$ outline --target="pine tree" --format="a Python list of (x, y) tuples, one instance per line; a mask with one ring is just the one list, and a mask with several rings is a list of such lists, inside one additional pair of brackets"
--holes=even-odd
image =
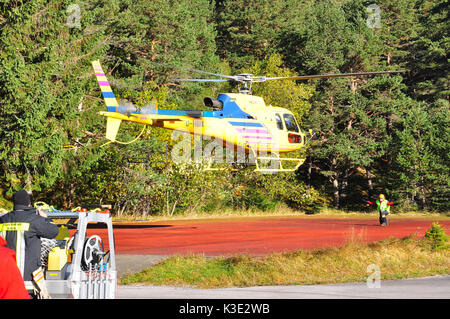
[[(401, 91), (404, 87), (401, 83), (402, 77), (384, 76), (324, 80), (317, 83), (317, 89), (313, 99), (311, 112), (305, 116), (305, 123), (320, 133), (320, 138), (311, 145), (309, 164), (329, 179), (336, 209), (348, 203), (350, 177), (363, 171), (370, 171), (377, 161), (385, 155), (390, 141), (389, 134), (389, 127), (392, 123), (392, 115), (401, 104), (404, 96)], [(378, 33), (367, 25), (365, 7), (353, 2), (340, 3), (336, 2), (329, 3), (322, 2), (306, 10), (305, 17), (305, 25), (292, 32), (286, 40), (291, 64), (298, 66), (299, 70), (309, 74), (374, 71), (385, 69), (379, 49), (383, 42)]]
[(449, 9), (448, 2), (444, 0), (437, 1), (417, 0), (415, 7), (417, 12), (418, 20), (417, 35), (412, 42), (407, 48), (409, 52), (406, 63), (411, 72), (408, 82), (410, 89), (411, 95), (420, 100), (424, 100), (430, 102), (441, 100), (441, 103), (445, 103), (446, 107), (449, 108), (449, 80), (448, 63), (450, 47), (450, 37), (448, 23)]
[[(200, 69), (214, 72), (218, 62), (215, 44), (215, 25), (213, 18), (212, 4), (206, 0), (192, 2), (187, 0), (175, 1), (146, 1), (142, 0), (136, 1), (127, 0), (121, 2), (115, 10), (116, 16), (109, 31), (111, 38), (108, 63), (111, 67), (111, 75), (118, 88), (128, 88), (138, 92), (149, 81), (153, 81), (160, 85), (167, 82), (171, 78), (187, 77), (186, 69)], [(199, 85), (186, 85), (190, 89)]]
[(440, 209), (448, 209), (449, 205), (448, 198), (450, 186), (450, 169), (448, 165), (450, 151), (449, 136), (449, 112), (430, 112), (429, 104), (409, 99), (408, 108), (403, 111), (399, 125), (395, 128), (392, 151), (395, 155), (393, 163), (389, 185), (399, 202), (412, 209), (416, 205), (421, 209), (435, 208)]
[[(52, 185), (58, 178), (62, 178), (74, 168), (80, 174), (87, 169), (99, 154), (88, 147), (96, 141), (91, 139), (100, 122), (91, 116), (95, 111), (92, 107), (92, 101), (87, 95), (95, 84), (90, 78), (92, 73), (90, 61), (105, 53), (105, 29), (100, 22), (107, 17), (107, 12), (94, 1), (88, 1), (75, 8), (75, 17), (70, 17), (74, 10), (69, 10), (70, 1), (58, 2), (38, 0), (32, 0), (18, 3), (8, 2), (0, 3), (0, 22), (2, 26), (0, 30), (0, 115), (0, 186), (10, 192), (19, 188), (38, 190)], [(73, 144), (73, 148), (68, 150), (63, 147), (67, 144)]]
[(238, 70), (250, 66), (254, 59), (261, 60), (270, 55), (281, 52), (280, 42), (282, 34), (293, 27), (293, 18), (300, 13), (295, 4), (299, 1), (274, 0), (276, 1), (262, 0), (226, 0), (224, 1), (218, 1), (216, 7), (217, 12), (216, 17), (218, 34), (216, 40), (218, 53), (221, 58), (227, 61), (233, 68)]

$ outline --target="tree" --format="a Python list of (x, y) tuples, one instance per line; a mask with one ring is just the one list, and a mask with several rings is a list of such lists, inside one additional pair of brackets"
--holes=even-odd
[(392, 152), (396, 154), (392, 171), (393, 175), (389, 185), (398, 200), (408, 206), (418, 205), (421, 210), (433, 207), (440, 209), (444, 209), (449, 207), (448, 199), (450, 183), (448, 162), (450, 153), (449, 134), (449, 112), (432, 112), (426, 102), (418, 102), (410, 99), (409, 108), (405, 109), (399, 122), (399, 126), (395, 129)]
[[(448, 6), (445, 0), (400, 0), (396, 1), (346, 0), (265, 0), (175, 1), (87, 0), (78, 4), (68, 1), (1, 1), (0, 9), (0, 204), (18, 188), (40, 190), (38, 198), (66, 208), (83, 203), (113, 202), (117, 209), (143, 215), (164, 212), (196, 211), (221, 206), (271, 208), (277, 200), (299, 208), (306, 206), (314, 211), (319, 197), (314, 189), (320, 189), (333, 199), (335, 207), (355, 207), (361, 198), (383, 191), (400, 206), (448, 210), (450, 149), (448, 71)], [(230, 75), (242, 71), (259, 75), (280, 76), (405, 69), (409, 72), (400, 75), (318, 80), (308, 82), (270, 81), (253, 85), (253, 94), (264, 97), (266, 103), (291, 109), (304, 128), (311, 128), (319, 133), (319, 138), (311, 142), (306, 165), (301, 166), (295, 177), (280, 182), (276, 175), (258, 178), (251, 174), (234, 175), (220, 174), (204, 176), (198, 171), (157, 164), (165, 161), (165, 151), (174, 144), (169, 131), (156, 128), (145, 129), (141, 139), (131, 145), (104, 144), (104, 118), (97, 115), (104, 105), (90, 62), (99, 58), (116, 95), (139, 107), (157, 101), (159, 106), (170, 109), (201, 108), (203, 97), (229, 87), (196, 83), (175, 84), (169, 79), (192, 77), (195, 69)], [(128, 141), (134, 138), (143, 127), (123, 122), (118, 136), (119, 140)]]
[[(103, 152), (91, 148), (97, 141), (93, 138), (100, 121), (90, 115), (96, 111), (91, 98), (87, 95), (96, 84), (90, 77), (92, 73), (90, 61), (104, 54), (106, 48), (105, 41), (105, 28), (100, 22), (106, 18), (108, 14), (106, 10), (98, 6), (96, 1), (87, 1), (79, 8), (81, 16), (79, 26), (74, 27), (67, 22), (68, 16), (66, 10), (72, 2), (66, 1), (57, 3), (38, 0), (17, 3), (3, 2), (0, 6), (1, 39), (0, 54), (0, 162), (1, 169), (0, 185), (10, 193), (22, 187), (32, 190), (39, 190), (50, 186), (58, 179), (72, 173), (72, 168), (76, 166), (76, 172), (82, 175)], [(75, 146), (69, 150), (63, 147), (68, 144)]]
[(432, 102), (440, 100), (445, 101), (446, 107), (449, 108), (449, 76), (448, 72), (441, 72), (448, 68), (448, 62), (450, 47), (448, 21), (449, 9), (447, 1), (439, 0), (440, 1), (417, 0), (415, 6), (418, 18), (417, 36), (412, 39), (412, 43), (407, 48), (409, 53), (405, 62), (411, 72), (408, 82), (410, 89), (411, 95), (420, 100), (424, 100), (428, 102)]
[(221, 58), (228, 61), (233, 68), (238, 70), (247, 67), (251, 64), (253, 59), (263, 60), (267, 56), (281, 52), (280, 36), (285, 32), (293, 27), (293, 17), (296, 17), (299, 13), (297, 5), (298, 1), (286, 1), (253, 0), (249, 1), (237, 0), (226, 0), (224, 1), (218, 1), (216, 5), (216, 17), (218, 34), (216, 40), (218, 53)]
[(399, 120), (392, 127), (392, 143), (388, 162), (392, 164), (389, 168), (394, 178), (387, 178), (387, 187), (392, 191), (392, 195), (407, 206), (417, 206), (422, 209), (448, 207), (448, 191), (449, 187), (448, 174), (448, 165), (444, 165), (448, 160), (448, 121), (443, 119), (449, 113), (448, 90), (448, 74), (442, 71), (448, 63), (448, 29), (447, 25), (448, 5), (443, 1), (427, 1), (405, 0), (394, 2), (381, 2), (383, 26), (381, 35), (388, 53), (387, 62), (402, 64), (410, 71), (405, 76), (405, 91), (408, 95), (403, 107), (395, 113)]
[[(305, 116), (305, 123), (320, 133), (319, 139), (312, 142), (309, 155), (311, 159), (307, 162), (330, 181), (334, 202), (334, 207), (338, 208), (348, 204), (347, 200), (349, 193), (349, 180), (351, 176), (362, 171), (369, 172), (379, 159), (385, 155), (390, 141), (389, 130), (392, 120), (391, 116), (402, 103), (403, 98), (401, 77), (379, 76), (342, 79), (330, 79), (317, 82), (317, 89), (313, 97), (311, 112)], [(366, 22), (366, 8), (351, 2), (320, 2), (316, 5), (308, 8), (304, 14), (305, 20), (304, 25), (290, 31), (286, 37), (286, 55), (290, 59), (288, 64), (297, 65), (297, 71), (309, 74), (374, 71), (385, 68), (379, 49), (383, 42), (377, 31), (369, 28)]]
[[(169, 79), (186, 77), (186, 69), (201, 69), (210, 71), (214, 70), (218, 62), (215, 44), (215, 24), (213, 20), (213, 6), (209, 0), (203, 0), (193, 2), (188, 0), (174, 1), (159, 0), (150, 2), (142, 0), (136, 1), (126, 0), (119, 3), (114, 9), (116, 16), (110, 27), (111, 44), (107, 61), (110, 67), (113, 81), (117, 88), (130, 88), (134, 90), (140, 90), (147, 81), (155, 81), (158, 85), (166, 84)], [(176, 104), (183, 106), (191, 104), (193, 95), (200, 92), (203, 87), (199, 84), (190, 84), (183, 85), (183, 92), (172, 92), (172, 98)]]

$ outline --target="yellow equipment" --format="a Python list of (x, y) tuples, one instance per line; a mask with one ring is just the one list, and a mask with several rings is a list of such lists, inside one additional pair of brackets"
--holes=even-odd
[(68, 260), (68, 253), (66, 249), (62, 249), (58, 246), (53, 248), (51, 252), (49, 253), (47, 270), (52, 271), (58, 271), (62, 269), (64, 267)]
[(61, 226), (60, 231), (56, 239), (57, 245), (49, 252), (48, 256), (47, 269), (45, 273), (47, 280), (65, 280), (68, 276), (68, 272), (70, 263), (72, 259), (71, 256), (73, 254), (73, 250), (69, 249), (69, 237), (65, 237), (64, 239), (60, 240), (58, 237), (64, 235), (65, 231), (69, 232), (65, 226)]

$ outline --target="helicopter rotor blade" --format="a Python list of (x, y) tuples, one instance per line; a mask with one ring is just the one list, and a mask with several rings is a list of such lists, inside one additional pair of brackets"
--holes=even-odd
[(239, 88), (239, 92), (248, 94), (251, 92), (250, 87), (253, 82), (264, 82), (268, 80), (305, 80), (314, 79), (333, 78), (344, 77), (376, 75), (385, 74), (390, 74), (406, 72), (406, 70), (385, 71), (363, 72), (348, 73), (330, 74), (309, 75), (299, 76), (277, 77), (255, 76), (245, 73), (232, 76), (219, 74), (200, 70), (192, 69), (188, 69), (191, 71), (219, 77), (223, 77), (226, 79), (208, 79), (200, 78), (194, 79), (190, 78), (180, 79), (171, 79), (172, 81), (183, 82), (181, 81), (190, 82), (231, 82), (235, 84), (240, 83), (244, 88)]
[[(169, 68), (173, 70), (177, 70), (193, 72), (220, 77), (236, 80), (236, 77), (234, 76), (227, 75), (209, 72), (201, 70), (191, 68), (181, 67), (174, 65), (174, 64), (151, 61), (150, 63), (159, 67), (164, 67)], [(173, 80), (179, 80), (177, 79), (170, 79)], [(179, 79), (182, 80), (186, 80), (184, 79)]]
[(225, 75), (216, 73), (209, 72), (196, 69), (186, 69), (189, 71), (205, 74), (210, 75), (221, 77), (222, 77), (230, 79), (236, 80), (236, 76)]
[(305, 80), (309, 79), (328, 78), (344, 77), (355, 76), (376, 75), (382, 74), (386, 74), (399, 73), (406, 72), (406, 70), (400, 70), (398, 71), (387, 71), (365, 72), (350, 73), (334, 74), (312, 75), (299, 76), (281, 77), (266, 77), (265, 80)]
[(182, 82), (180, 81), (189, 82), (227, 82), (234, 81), (234, 79), (170, 79), (173, 81), (177, 81)]

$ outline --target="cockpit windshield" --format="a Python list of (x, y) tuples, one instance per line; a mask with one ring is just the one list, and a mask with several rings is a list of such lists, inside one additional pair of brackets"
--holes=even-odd
[(283, 115), (286, 128), (287, 130), (293, 132), (299, 132), (299, 129), (295, 120), (295, 119), (292, 114), (285, 114)]
[(275, 118), (277, 126), (278, 129), (283, 130), (283, 125), (282, 120), (279, 114), (275, 114)]

